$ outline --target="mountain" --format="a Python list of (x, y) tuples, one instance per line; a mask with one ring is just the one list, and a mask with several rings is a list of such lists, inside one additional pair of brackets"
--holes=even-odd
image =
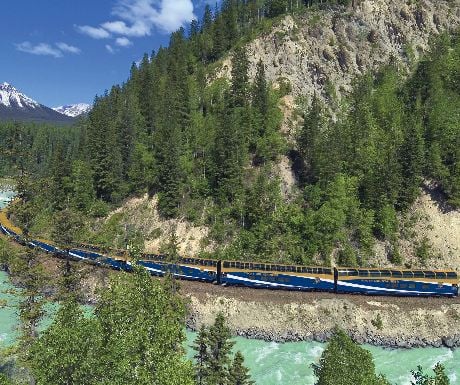
[(39, 103), (18, 90), (15, 87), (8, 83), (5, 82), (0, 85), (0, 121), (9, 121), (13, 120), (24, 121), (45, 122), (52, 123), (68, 124), (72, 123), (75, 119), (57, 112), (50, 108)]
[(91, 110), (92, 106), (88, 104), (84, 103), (79, 103), (77, 104), (73, 104), (56, 107), (53, 108), (53, 110), (58, 112), (62, 114), (73, 118), (82, 115), (86, 114)]

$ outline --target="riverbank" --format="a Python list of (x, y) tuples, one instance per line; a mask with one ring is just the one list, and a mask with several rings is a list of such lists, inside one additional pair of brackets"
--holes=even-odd
[(197, 286), (201, 284), (187, 282), (182, 285), (185, 295), (189, 301), (189, 314), (188, 327), (196, 331), (203, 324), (209, 325), (213, 320), (213, 315), (220, 311), (224, 313), (234, 334), (247, 338), (260, 339), (279, 342), (306, 341), (325, 342), (330, 337), (335, 327), (343, 328), (357, 343), (396, 348), (429, 347), (460, 347), (460, 298), (451, 299), (435, 298), (398, 298), (336, 295), (327, 293), (308, 293), (214, 287), (204, 292)]

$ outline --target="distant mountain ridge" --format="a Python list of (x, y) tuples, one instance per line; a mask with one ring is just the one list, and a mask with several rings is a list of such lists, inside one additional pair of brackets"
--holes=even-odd
[(53, 108), (53, 110), (70, 117), (78, 117), (78, 116), (87, 114), (92, 108), (92, 106), (86, 103), (76, 103), (78, 104), (73, 104), (56, 107)]
[(18, 90), (13, 86), (5, 81), (4, 83), (0, 84), (0, 121), (26, 121), (41, 122), (65, 124), (70, 124), (74, 122), (73, 118), (60, 113), (34, 100)]

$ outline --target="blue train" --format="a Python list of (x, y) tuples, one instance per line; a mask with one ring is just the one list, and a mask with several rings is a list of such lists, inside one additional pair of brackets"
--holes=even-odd
[[(440, 296), (451, 297), (458, 296), (459, 278), (457, 272), (450, 271), (383, 269), (312, 267), (252, 262), (230, 261), (223, 261), (195, 258), (181, 258), (174, 263), (169, 262), (167, 256), (154, 254), (143, 254), (141, 259), (137, 263), (156, 276), (163, 276), (169, 273), (179, 279), (190, 280), (227, 285), (234, 285), (255, 288), (306, 291), (322, 291), (338, 293), (396, 296)], [(132, 270), (132, 262), (121, 257), (111, 257), (106, 255), (97, 247), (85, 245), (78, 245), (64, 251), (44, 241), (32, 240), (25, 242), (23, 237), (7, 227), (0, 225), (0, 231), (18, 242), (64, 258), (69, 258), (128, 272)]]

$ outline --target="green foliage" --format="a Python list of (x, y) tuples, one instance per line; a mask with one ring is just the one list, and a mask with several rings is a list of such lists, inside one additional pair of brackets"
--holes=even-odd
[(422, 263), (425, 264), (433, 255), (433, 253), (431, 245), (429, 241), (425, 236), (417, 246), (415, 251), (415, 255), (419, 258)]
[(317, 378), (316, 385), (389, 385), (389, 383), (383, 376), (375, 374), (375, 366), (370, 352), (362, 348), (351, 340), (343, 331), (337, 330), (329, 342), (327, 347), (322, 354), (318, 365), (314, 365), (314, 371)]
[(449, 385), (450, 381), (445, 373), (445, 369), (441, 363), (437, 363), (433, 370), (435, 375), (436, 376), (432, 377), (424, 373), (422, 368), (420, 365), (417, 369), (417, 371), (413, 371), (412, 374), (416, 382), (411, 382), (412, 385)]
[(382, 330), (383, 328), (383, 322), (381, 318), (380, 313), (378, 313), (376, 317), (376, 318), (371, 320), (371, 324), (379, 330)]
[(225, 318), (221, 312), (216, 317), (214, 324), (208, 328), (202, 326), (192, 347), (195, 351), (195, 364), (196, 382), (200, 385), (250, 385), (255, 384), (251, 381), (248, 369), (244, 365), (244, 356), (238, 351), (232, 361), (231, 354), (232, 348), (234, 344), (231, 340), (230, 330), (226, 324)]
[(80, 216), (74, 211), (70, 209), (65, 209), (58, 212), (54, 215), (54, 223), (52, 237), (59, 247), (66, 248), (70, 245), (77, 239), (77, 235), (82, 226), (82, 221)]
[(108, 288), (103, 290), (93, 318), (85, 318), (79, 306), (71, 299), (66, 300), (61, 307), (53, 323), (45, 333), (40, 336), (29, 352), (32, 372), (38, 384), (164, 384), (193, 385), (193, 375), (191, 363), (185, 360), (183, 351), (185, 309), (179, 297), (173, 294), (150, 276), (144, 269), (136, 268), (134, 274), (123, 274), (113, 277)]
[(249, 371), (244, 365), (244, 357), (239, 350), (236, 354), (229, 372), (229, 384), (234, 385), (253, 385), (254, 383), (250, 378)]
[(5, 374), (0, 373), (0, 385), (12, 385), (12, 383), (9, 379)]
[(94, 370), (90, 365), (97, 363), (98, 359), (96, 345), (98, 341), (98, 337), (93, 321), (85, 318), (78, 304), (74, 301), (69, 301), (62, 304), (52, 324), (40, 337), (30, 350), (31, 362), (31, 369), (37, 384), (90, 384), (95, 382), (94, 375)]

